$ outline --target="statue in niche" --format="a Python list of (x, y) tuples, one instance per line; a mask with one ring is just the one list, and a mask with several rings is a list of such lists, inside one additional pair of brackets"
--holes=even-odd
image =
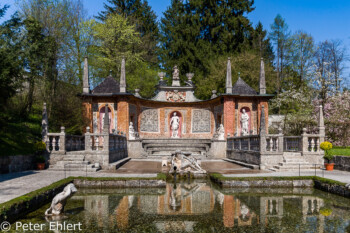
[(241, 135), (244, 136), (249, 135), (249, 115), (247, 114), (245, 109), (242, 109), (241, 120), (241, 130), (242, 128)]
[(220, 125), (217, 131), (217, 140), (225, 140), (224, 133), (225, 135), (225, 132), (223, 124), (220, 124)]
[(74, 184), (72, 183), (71, 183), (67, 185), (62, 192), (58, 194), (53, 198), (50, 208), (48, 208), (45, 212), (45, 216), (59, 215), (63, 213), (64, 211), (64, 209), (67, 199), (74, 194), (77, 190)]
[(176, 113), (175, 111), (171, 119), (170, 124), (172, 132), (171, 138), (179, 138), (178, 132), (180, 125), (180, 119), (176, 114)]
[(169, 172), (171, 173), (175, 172), (175, 171), (180, 173), (183, 172), (200, 173), (204, 174), (207, 172), (203, 169), (202, 169), (198, 162), (196, 158), (191, 155), (191, 153), (184, 153), (179, 150), (177, 150), (172, 156), (171, 167)]
[(135, 140), (135, 131), (133, 125), (132, 121), (131, 123), (130, 121), (129, 130), (129, 140)]
[(177, 66), (174, 66), (173, 71), (173, 80), (179, 80), (179, 70)]

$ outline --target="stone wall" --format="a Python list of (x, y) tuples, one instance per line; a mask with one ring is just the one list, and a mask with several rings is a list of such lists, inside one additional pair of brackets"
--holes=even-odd
[(334, 169), (346, 171), (350, 171), (350, 156), (335, 156), (334, 159), (335, 166), (334, 164)]
[(2, 174), (16, 172), (35, 169), (35, 166), (34, 155), (18, 155), (16, 156), (1, 156), (0, 159), (0, 173)]
[(261, 163), (261, 157), (259, 152), (243, 151), (238, 151), (230, 150), (232, 151), (227, 151), (227, 158), (250, 164), (260, 165)]

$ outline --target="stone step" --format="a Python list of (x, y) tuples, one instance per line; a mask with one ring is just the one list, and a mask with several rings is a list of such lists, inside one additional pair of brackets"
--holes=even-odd
[(209, 144), (211, 143), (211, 139), (174, 139), (168, 138), (166, 139), (143, 139), (142, 142), (144, 144), (156, 143), (157, 145), (158, 143), (165, 144), (172, 144), (176, 143), (183, 144), (189, 144), (202, 143)]
[(58, 161), (57, 164), (82, 164), (87, 165), (91, 163), (88, 161), (78, 161), (70, 160), (72, 161), (61, 160), (63, 161)]
[(280, 163), (277, 165), (282, 166), (299, 166), (299, 163), (301, 167), (302, 166), (306, 165), (310, 166), (310, 164), (306, 162), (302, 162), (298, 163), (294, 162), (296, 163)]
[(296, 156), (301, 156), (301, 153), (299, 152), (283, 152), (283, 156), (291, 156), (295, 157)]
[[(152, 148), (147, 149), (147, 152), (153, 152), (151, 153), (164, 151), (167, 152), (173, 153), (179, 148), (172, 148), (174, 149), (168, 148)], [(181, 148), (181, 151), (186, 152), (191, 152), (196, 153), (194, 152), (201, 153), (202, 151), (205, 152), (207, 151), (202, 149), (196, 148)]]
[(79, 165), (81, 166), (74, 164), (70, 164), (65, 166), (59, 165), (55, 164), (57, 165), (50, 165), (49, 168), (50, 170), (61, 171), (65, 171), (63, 170), (70, 171), (80, 171), (95, 172), (101, 169), (96, 167), (92, 164), (86, 165)]
[[(282, 166), (276, 165), (272, 167), (279, 170), (299, 170), (299, 164), (298, 166), (294, 165), (288, 165)], [(312, 169), (312, 166), (308, 165), (302, 165), (301, 164), (300, 169)]]
[(164, 147), (168, 148), (182, 147), (186, 148), (189, 147), (204, 148), (208, 148), (210, 146), (207, 144), (200, 144), (202, 143), (196, 144), (197, 143), (189, 144), (165, 144), (154, 143), (150, 144), (146, 144), (145, 143), (144, 148), (164, 148)]

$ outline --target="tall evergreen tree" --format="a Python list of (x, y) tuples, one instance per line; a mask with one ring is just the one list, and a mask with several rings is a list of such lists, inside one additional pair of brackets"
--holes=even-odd
[(252, 48), (252, 41), (254, 37), (254, 29), (246, 15), (253, 10), (253, 1), (245, 0), (190, 0), (186, 1), (180, 0), (172, 0), (171, 5), (164, 14), (164, 16), (161, 20), (161, 42), (159, 51), (161, 63), (169, 75), (173, 66), (178, 65), (183, 79), (185, 79), (185, 74), (189, 72), (195, 73), (193, 80), (197, 84), (208, 76), (214, 60), (222, 56), (230, 56)]
[(148, 4), (147, 0), (108, 0), (108, 4), (104, 4), (105, 11), (103, 11), (96, 17), (104, 22), (110, 14), (117, 14), (122, 15), (128, 19), (130, 23), (136, 25), (136, 31), (139, 32), (142, 39), (142, 43), (136, 48), (144, 53), (143, 58), (148, 63), (153, 66), (158, 65), (158, 59), (156, 53), (159, 36), (159, 31), (157, 21), (157, 16)]

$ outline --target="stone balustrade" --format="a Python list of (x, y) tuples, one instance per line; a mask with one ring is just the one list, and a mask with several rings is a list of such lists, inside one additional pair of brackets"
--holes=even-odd
[(260, 147), (260, 143), (259, 145), (260, 140), (259, 135), (250, 135), (248, 136), (232, 137), (228, 137), (227, 140), (227, 150), (234, 150), (253, 151), (259, 151)]
[(127, 141), (126, 136), (121, 131), (120, 134), (90, 133), (90, 127), (87, 128), (85, 135), (67, 135), (65, 132), (65, 128), (61, 127), (61, 133), (48, 133), (46, 143), (47, 151), (53, 153), (59, 152), (80, 151), (101, 151), (110, 152), (123, 151), (127, 154), (125, 151), (127, 151)]
[[(247, 151), (269, 153), (277, 154), (281, 154), (284, 152), (291, 152), (314, 153), (320, 153), (320, 149), (321, 135), (317, 134), (306, 134), (305, 132), (300, 136), (284, 136), (281, 132), (278, 134), (253, 135), (234, 137), (227, 137), (227, 151)], [(266, 143), (262, 143), (262, 140), (266, 141)]]

